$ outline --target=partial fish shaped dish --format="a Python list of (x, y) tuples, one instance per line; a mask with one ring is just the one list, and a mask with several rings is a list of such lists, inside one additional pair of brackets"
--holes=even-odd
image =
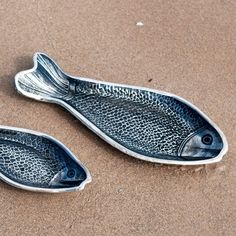
[(30, 130), (4, 126), (0, 126), (0, 179), (13, 186), (27, 190), (42, 192), (48, 192), (52, 193), (76, 191), (77, 190), (82, 190), (87, 183), (91, 182), (91, 177), (89, 172), (85, 166), (73, 155), (71, 151), (60, 142), (51, 136), (38, 132)]
[(58, 65), (48, 56), (42, 53), (36, 53), (33, 58), (34, 62), (34, 66), (32, 69), (20, 72), (15, 77), (15, 82), (16, 88), (19, 93), (31, 98), (42, 101), (59, 104), (69, 111), (91, 130), (114, 147), (127, 154), (146, 161), (168, 164), (192, 165), (207, 164), (220, 161), (229, 148), (224, 134), (216, 124), (194, 105), (179, 96), (165, 92), (146, 88), (100, 81), (87, 78), (75, 77), (69, 75), (62, 71)]

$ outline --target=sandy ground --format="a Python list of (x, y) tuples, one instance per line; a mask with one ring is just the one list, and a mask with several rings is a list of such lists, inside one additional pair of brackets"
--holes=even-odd
[[(197, 1), (193, 0), (177, 1), (126, 1), (97, 0), (91, 1), (16, 1), (0, 0), (0, 7), (0, 99), (0, 124), (32, 129), (47, 133), (54, 136), (68, 146), (91, 171), (93, 181), (81, 192), (61, 194), (39, 194), (16, 189), (2, 182), (0, 184), (0, 235), (157, 235), (236, 235), (236, 88), (236, 4), (235, 0)], [(113, 82), (125, 83), (163, 90), (182, 96), (196, 105), (212, 118), (226, 134), (229, 144), (229, 152), (220, 163), (208, 166), (187, 167), (175, 166), (163, 166), (140, 161), (119, 152), (100, 139), (64, 110), (56, 105), (41, 103), (25, 98), (16, 93), (13, 82), (16, 72), (32, 67), (32, 56), (35, 51), (46, 52), (56, 60), (67, 73)], [(137, 26), (136, 22), (142, 22), (144, 26)]]

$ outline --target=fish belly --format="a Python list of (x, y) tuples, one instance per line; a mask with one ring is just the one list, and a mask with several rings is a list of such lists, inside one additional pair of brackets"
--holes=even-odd
[(177, 156), (178, 149), (182, 141), (190, 134), (194, 132), (199, 128), (204, 126), (204, 120), (191, 108), (185, 104), (171, 97), (162, 95), (149, 91), (129, 88), (109, 85), (92, 83), (88, 82), (82, 82), (76, 88), (76, 93), (73, 99), (66, 102), (74, 108), (103, 132), (108, 136), (126, 148), (140, 154), (152, 157), (169, 156)]

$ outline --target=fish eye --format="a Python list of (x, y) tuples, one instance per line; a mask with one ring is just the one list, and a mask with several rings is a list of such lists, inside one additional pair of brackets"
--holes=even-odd
[(207, 134), (203, 136), (202, 139), (202, 143), (206, 145), (211, 145), (213, 141), (213, 137), (209, 134)]
[(69, 178), (73, 178), (74, 177), (76, 173), (74, 169), (70, 169), (69, 171), (68, 169), (67, 176)]

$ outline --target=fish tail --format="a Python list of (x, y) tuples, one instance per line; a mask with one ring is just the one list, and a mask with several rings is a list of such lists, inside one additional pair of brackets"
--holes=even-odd
[(15, 82), (16, 88), (18, 92), (33, 98), (40, 100), (48, 101), (58, 99), (66, 99), (66, 100), (70, 99), (72, 90), (73, 90), (73, 86), (70, 84), (68, 76), (64, 74), (57, 64), (49, 58), (46, 54), (40, 53), (36, 53), (34, 56), (34, 65), (33, 69), (32, 69), (18, 73), (15, 77)]

